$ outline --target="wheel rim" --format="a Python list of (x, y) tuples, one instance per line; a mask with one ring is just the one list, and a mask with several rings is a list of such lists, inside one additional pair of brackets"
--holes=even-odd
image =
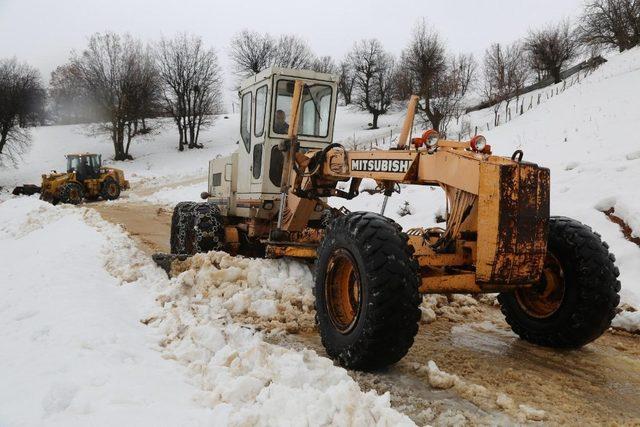
[(553, 254), (548, 253), (546, 257), (542, 277), (539, 283), (527, 288), (523, 288), (516, 290), (515, 294), (517, 302), (526, 313), (535, 318), (547, 318), (554, 314), (561, 306), (564, 298), (565, 290), (565, 279), (563, 270), (560, 262)]
[(107, 188), (109, 196), (115, 196), (116, 192), (116, 188), (115, 184), (111, 183), (110, 182)]
[(334, 252), (329, 260), (325, 282), (325, 297), (327, 309), (330, 320), (334, 326), (340, 333), (345, 334), (349, 332), (353, 329), (359, 318), (362, 298), (362, 290), (360, 276), (356, 263), (351, 253), (343, 249), (339, 249)]
[(71, 200), (75, 200), (79, 199), (79, 192), (77, 188), (71, 188), (69, 192), (69, 195)]

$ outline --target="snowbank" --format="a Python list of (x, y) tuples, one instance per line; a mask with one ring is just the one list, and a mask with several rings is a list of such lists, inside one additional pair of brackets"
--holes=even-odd
[(206, 424), (235, 425), (312, 424), (387, 425), (412, 424), (408, 418), (390, 408), (390, 394), (363, 393), (345, 370), (311, 351), (298, 352), (263, 342), (261, 334), (234, 321), (240, 315), (264, 318), (265, 324), (287, 324), (287, 308), (296, 305), (298, 309), (310, 306), (309, 273), (306, 267), (285, 261), (257, 261), (234, 259), (223, 254), (204, 255), (172, 281), (146, 257), (120, 229), (102, 220), (94, 211), (81, 208), (51, 206), (36, 199), (23, 197), (0, 203), (0, 276), (6, 278), (0, 309), (0, 339), (8, 344), (0, 354), (0, 425), (114, 425), (202, 425)]
[[(0, 355), (0, 425), (102, 425), (199, 424), (208, 419), (207, 411), (192, 401), (197, 389), (187, 383), (182, 370), (163, 358), (157, 347), (159, 334), (138, 321), (153, 304), (153, 299), (144, 288), (137, 286), (118, 286), (120, 282), (105, 269), (106, 249), (131, 252), (132, 248), (114, 246), (111, 239), (123, 234), (117, 228), (98, 220), (86, 210), (53, 207), (34, 198), (19, 198), (0, 203), (0, 273), (3, 295), (0, 301), (0, 339), (3, 343)], [(148, 279), (153, 278), (155, 269), (147, 269)], [(119, 238), (118, 245), (126, 244), (126, 239)]]

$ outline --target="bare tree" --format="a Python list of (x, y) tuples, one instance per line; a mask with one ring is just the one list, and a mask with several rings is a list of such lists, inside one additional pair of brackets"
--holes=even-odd
[(200, 131), (203, 127), (211, 124), (215, 114), (220, 113), (222, 102), (222, 75), (215, 51), (204, 47), (201, 38), (182, 34), (171, 40), (164, 39), (158, 44), (157, 55), (159, 67), (159, 73), (163, 86), (163, 98), (166, 111), (173, 117), (179, 132), (178, 149), (183, 152), (185, 144), (189, 148), (202, 148), (202, 144), (198, 142)]
[(148, 112), (147, 104), (149, 97), (148, 92), (158, 90), (152, 86), (157, 81), (151, 52), (143, 47), (142, 43), (127, 35), (122, 36), (112, 33), (97, 34), (91, 37), (87, 48), (80, 54), (73, 54), (70, 65), (77, 73), (78, 81), (88, 97), (100, 111), (106, 123), (98, 129), (110, 133), (114, 148), (115, 160), (131, 159), (129, 152), (130, 144), (133, 137), (147, 131), (137, 124)]
[(56, 68), (51, 74), (49, 85), (49, 94), (51, 101), (52, 118), (58, 123), (63, 124), (87, 123), (99, 121), (101, 118), (98, 112), (88, 97), (83, 87), (77, 70), (70, 64), (65, 64)]
[(335, 63), (335, 62), (331, 56), (321, 56), (323, 57), (318, 57), (314, 59), (311, 65), (311, 69), (318, 72), (324, 73), (333, 74), (337, 73), (338, 68)]
[[(435, 96), (429, 101), (429, 109), (423, 109), (423, 115), (432, 123), (434, 128), (444, 135), (446, 135), (449, 123), (454, 116), (458, 121), (464, 111), (464, 98), (474, 79), (477, 65), (473, 55), (458, 54), (447, 59), (446, 66), (444, 72), (436, 78), (433, 87)], [(439, 119), (437, 126), (432, 122), (427, 113), (430, 109), (433, 113), (433, 117)]]
[(272, 63), (276, 49), (276, 44), (273, 38), (268, 34), (263, 35), (253, 31), (243, 30), (233, 37), (230, 44), (229, 56), (234, 63), (236, 73), (243, 75), (248, 75), (257, 73), (268, 67)]
[(462, 101), (472, 83), (477, 65), (472, 55), (460, 55), (456, 57), (448, 57), (444, 44), (437, 33), (429, 29), (424, 20), (420, 21), (414, 28), (410, 42), (403, 52), (401, 66), (406, 74), (405, 79), (411, 82), (412, 92), (420, 97), (417, 109), (423, 119), (430, 124), (436, 130), (444, 134), (451, 118), (459, 116), (462, 108)]
[(19, 63), (16, 59), (5, 59), (0, 61), (0, 166), (8, 164), (16, 166), (21, 156), (27, 148), (31, 140), (29, 132), (27, 128), (35, 124), (41, 124), (44, 119), (44, 105), (46, 93), (43, 87), (39, 72), (34, 68), (26, 64)]
[(617, 48), (621, 52), (640, 44), (640, 0), (590, 0), (586, 4), (580, 19), (579, 30), (581, 41), (587, 45)]
[(400, 66), (395, 69), (394, 75), (394, 99), (404, 101), (408, 100), (414, 92), (414, 86), (412, 76), (405, 67)]
[(540, 68), (545, 74), (553, 77), (555, 83), (561, 82), (561, 73), (562, 67), (579, 55), (579, 43), (575, 33), (572, 29), (569, 21), (565, 20), (541, 30), (530, 31), (525, 43), (525, 49), (529, 52), (532, 68)]
[(274, 54), (270, 65), (286, 68), (293, 68), (300, 69), (311, 68), (314, 58), (314, 56), (306, 41), (299, 37), (294, 35), (281, 35), (277, 43)]
[(393, 57), (383, 49), (382, 44), (376, 39), (358, 41), (349, 55), (349, 59), (354, 75), (354, 93), (353, 102), (361, 109), (373, 115), (371, 129), (377, 129), (379, 115), (386, 114), (392, 102), (394, 62)]
[(340, 63), (339, 70), (339, 76), (338, 91), (342, 96), (346, 105), (351, 104), (352, 100), (352, 94), (354, 86), (355, 80), (355, 76), (353, 70), (348, 58), (346, 58)]
[(229, 54), (234, 66), (235, 70), (239, 75), (244, 76), (255, 74), (271, 66), (276, 66), (286, 68), (313, 68), (316, 64), (314, 55), (305, 40), (295, 35), (282, 35), (277, 40), (268, 34), (261, 34), (253, 31), (243, 30), (232, 38), (230, 45)]
[(529, 76), (529, 69), (522, 45), (516, 42), (511, 45), (505, 47), (497, 43), (493, 44), (486, 50), (484, 60), (484, 86), (483, 90), (485, 98), (494, 105), (494, 125), (498, 125), (498, 114), (501, 103), (505, 101), (505, 115), (508, 110), (511, 99), (515, 97), (517, 103)]

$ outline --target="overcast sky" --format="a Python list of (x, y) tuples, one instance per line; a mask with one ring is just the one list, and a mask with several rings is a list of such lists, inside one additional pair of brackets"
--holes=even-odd
[[(306, 39), (317, 55), (332, 55), (339, 60), (352, 46), (354, 41), (364, 38), (379, 38), (388, 50), (397, 55), (406, 43), (416, 20), (423, 17), (440, 32), (451, 50), (473, 53), (480, 57), (488, 45), (494, 42), (508, 43), (526, 34), (528, 29), (578, 14), (584, 0), (373, 0), (269, 1), (229, 0), (225, 1), (201, 0), (0, 0), (0, 58), (15, 57), (40, 69), (46, 83), (52, 70), (67, 60), (70, 51), (82, 49), (91, 33), (107, 31), (126, 32), (149, 41), (186, 31), (203, 37), (206, 43), (215, 48), (226, 73), (230, 67), (227, 51), (229, 41), (233, 34), (245, 28), (275, 34), (294, 33)], [(232, 77), (227, 73), (227, 89), (232, 87)]]

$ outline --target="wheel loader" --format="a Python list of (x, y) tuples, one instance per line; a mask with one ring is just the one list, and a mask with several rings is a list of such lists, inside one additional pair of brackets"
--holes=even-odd
[(96, 200), (100, 198), (107, 200), (114, 200), (119, 198), (121, 191), (129, 189), (129, 183), (124, 177), (123, 171), (119, 169), (103, 167), (101, 155), (88, 153), (65, 155), (67, 162), (66, 172), (59, 173), (55, 171), (49, 174), (42, 174), (42, 186), (28, 185), (17, 187), (13, 190), (14, 195), (24, 194), (28, 195), (40, 193), (40, 198), (55, 204), (59, 203), (78, 204), (84, 200)]
[[(333, 139), (338, 80), (335, 76), (302, 70), (270, 68), (246, 80), (240, 87), (241, 116), (237, 151), (230, 156), (209, 161), (208, 189), (201, 203), (184, 202), (177, 205), (172, 216), (171, 247), (174, 257), (216, 250), (247, 256), (291, 257), (314, 262), (317, 324), (327, 354), (344, 367), (361, 370), (379, 369), (399, 361), (409, 351), (419, 327), (421, 294), (495, 293), (508, 325), (523, 339), (537, 345), (558, 348), (578, 348), (601, 336), (609, 327), (619, 301), (619, 272), (606, 243), (589, 227), (571, 218), (550, 216), (550, 170), (524, 160), (521, 150), (508, 157), (496, 156), (481, 134), (466, 142), (448, 140), (432, 130), (410, 139), (418, 98), (412, 96), (397, 144), (388, 150), (350, 150)], [(445, 227), (418, 227), (405, 230), (381, 213), (335, 209), (327, 204), (327, 197), (350, 199), (358, 196), (363, 179), (375, 180), (387, 200), (400, 185), (440, 186), (446, 198)]]

